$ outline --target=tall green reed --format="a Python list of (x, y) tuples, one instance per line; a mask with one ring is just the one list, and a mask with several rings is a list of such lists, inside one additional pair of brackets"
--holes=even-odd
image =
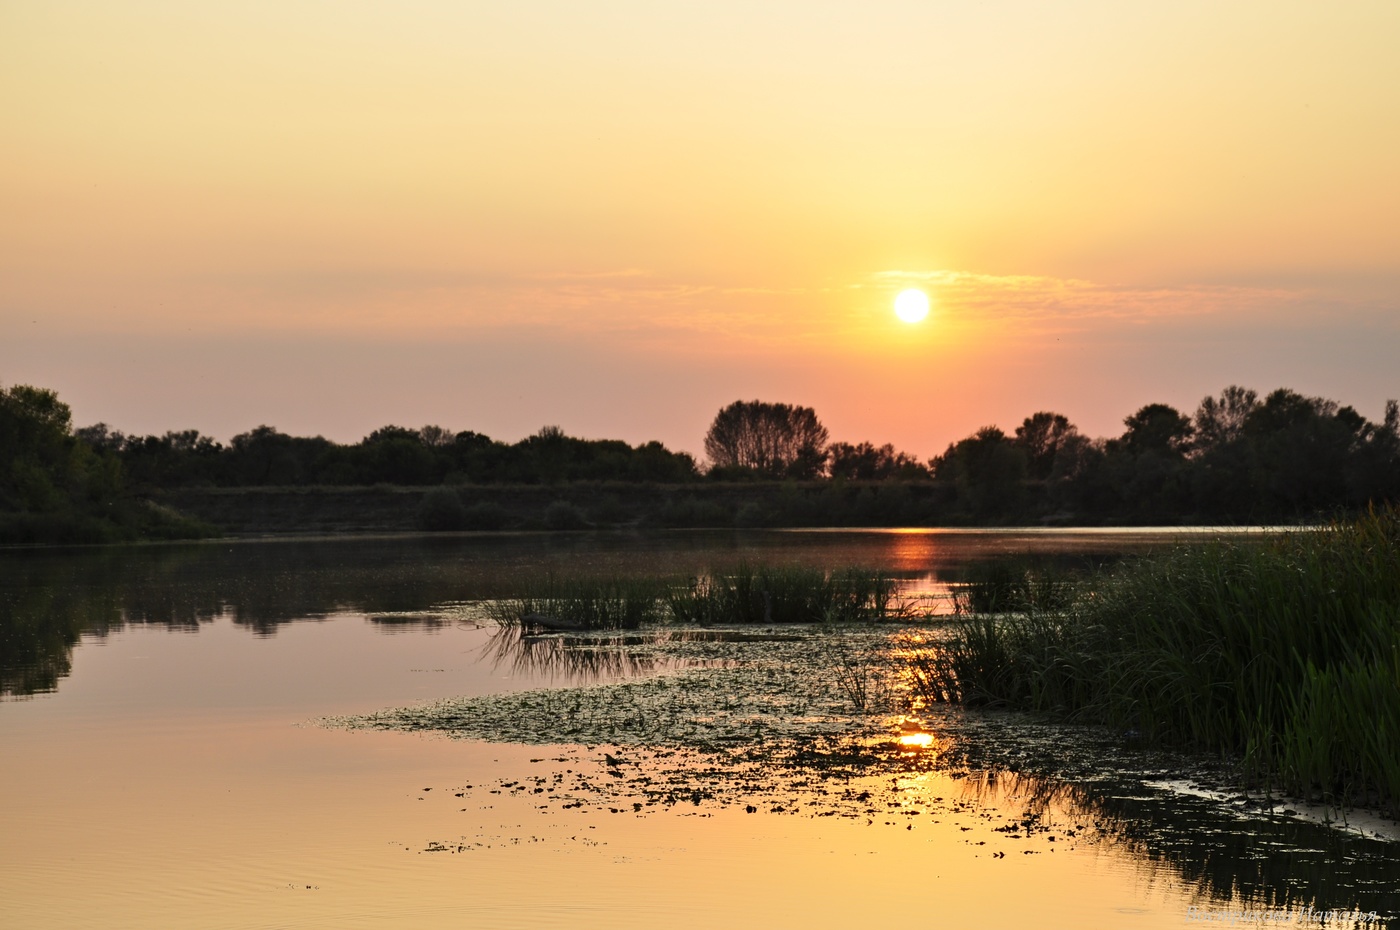
[(896, 582), (884, 572), (853, 568), (836, 571), (794, 566), (756, 566), (743, 561), (731, 572), (713, 571), (672, 592), (668, 600), (673, 616), (681, 622), (703, 623), (762, 623), (766, 624), (875, 621), (901, 619), (909, 615), (909, 608), (898, 594)]
[(800, 567), (753, 565), (742, 561), (732, 572), (713, 571), (686, 584), (669, 578), (627, 578), (597, 579), (548, 576), (526, 583), (524, 594), (489, 602), (486, 613), (501, 626), (516, 626), (532, 615), (584, 630), (633, 629), (648, 623), (671, 621), (695, 624), (728, 624), (841, 623), (907, 619), (911, 612), (892, 577), (880, 571), (854, 568), (833, 571)]
[(1001, 618), (973, 612), (958, 619), (947, 646), (914, 661), (914, 681), (928, 699), (1021, 707), (1106, 723), (1155, 741), (1238, 754), (1259, 783), (1338, 804), (1364, 803), (1395, 808), (1400, 801), (1400, 511), (1388, 509), (1314, 531), (1297, 532), (1261, 541), (1218, 542), (1142, 560), (1098, 579), (1072, 605), (1060, 610), (1028, 610)]
[(533, 581), (527, 586), (525, 594), (489, 602), (486, 606), (487, 616), (503, 627), (520, 626), (533, 616), (544, 617), (563, 624), (585, 630), (633, 629), (665, 619), (664, 600), (668, 585), (665, 580), (644, 578), (562, 578), (551, 575)]

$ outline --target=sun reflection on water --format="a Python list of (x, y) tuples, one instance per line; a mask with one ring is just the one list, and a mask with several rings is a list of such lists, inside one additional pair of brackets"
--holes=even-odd
[(920, 719), (913, 717), (903, 717), (899, 724), (899, 734), (897, 742), (902, 751), (911, 753), (928, 751), (935, 746), (936, 740), (935, 734), (926, 728)]

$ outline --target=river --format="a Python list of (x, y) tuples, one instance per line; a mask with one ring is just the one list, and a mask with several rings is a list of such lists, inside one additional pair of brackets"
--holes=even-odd
[[(0, 552), (0, 925), (27, 928), (442, 927), (861, 926), (883, 923), (1000, 927), (1161, 927), (1244, 921), (1302, 926), (1397, 926), (1400, 845), (1281, 813), (1263, 814), (1168, 787), (1125, 789), (1018, 773), (951, 771), (934, 764), (838, 773), (716, 771), (712, 757), (636, 745), (448, 738), (448, 733), (338, 727), (329, 722), (448, 700), (489, 701), (674, 676), (688, 662), (509, 662), (480, 606), (546, 574), (695, 576), (742, 561), (889, 570), (926, 608), (945, 611), (948, 589), (989, 560), (1010, 558), (1067, 573), (1211, 533), (1207, 531), (846, 531), (479, 535), (248, 541)], [(729, 668), (766, 649), (760, 638), (714, 666)]]

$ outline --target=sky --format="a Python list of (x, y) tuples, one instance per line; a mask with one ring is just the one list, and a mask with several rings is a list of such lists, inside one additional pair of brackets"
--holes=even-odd
[[(352, 443), (382, 425), (439, 425), (514, 442), (548, 424), (585, 438), (654, 439), (697, 454), (714, 413), (736, 399), (814, 406), (835, 441), (888, 443), (925, 458), (987, 424), (1009, 431), (1036, 410), (1060, 411), (1089, 435), (1114, 436), (1137, 407), (1159, 401), (1186, 410), (1230, 384), (1331, 397), (1376, 420), (1400, 385), (1400, 5), (1387, 0), (1236, 2), (653, 2), (221, 0), (2, 0), (0, 11), (0, 383), (55, 388), (81, 426), (100, 421), (137, 435), (193, 428), (222, 440), (261, 424)], [(917, 325), (894, 317), (893, 297), (911, 286), (928, 292), (933, 311)]]

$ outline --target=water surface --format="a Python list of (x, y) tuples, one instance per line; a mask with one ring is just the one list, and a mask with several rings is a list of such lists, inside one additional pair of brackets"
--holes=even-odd
[[(0, 925), (22, 927), (499, 927), (704, 925), (847, 926), (878, 921), (1050, 927), (1174, 927), (1243, 907), (1249, 916), (1322, 926), (1298, 901), (1383, 909), (1398, 878), (1390, 848), (1318, 828), (1223, 816), (1219, 805), (1174, 806), (1169, 817), (1151, 794), (1103, 797), (1087, 787), (1027, 778), (956, 776), (933, 768), (778, 783), (784, 811), (714, 796), (724, 788), (695, 803), (619, 806), (647, 756), (629, 748), (627, 779), (605, 760), (610, 746), (533, 745), (325, 728), (314, 721), (436, 701), (610, 683), (684, 671), (677, 663), (577, 660), (579, 644), (560, 637), (527, 662), (492, 645), (493, 629), (479, 626), (479, 599), (509, 593), (538, 571), (692, 575), (742, 558), (812, 565), (883, 567), (934, 595), (987, 556), (1016, 554), (1073, 565), (1167, 544), (1176, 533), (837, 533), (598, 534), (261, 542), (0, 553), (0, 746)], [(581, 782), (623, 784), (610, 800), (565, 807)], [(1326, 926), (1375, 926), (1362, 920), (1331, 920)]]

